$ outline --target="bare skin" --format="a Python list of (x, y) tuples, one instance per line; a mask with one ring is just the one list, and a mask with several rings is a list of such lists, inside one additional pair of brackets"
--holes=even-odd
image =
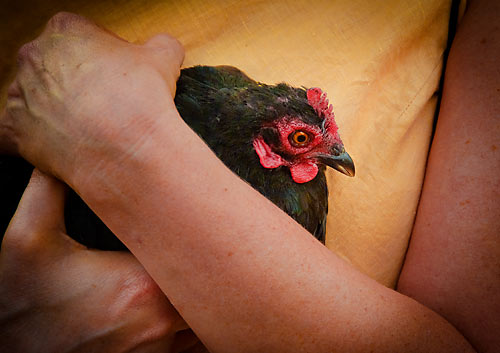
[[(364, 352), (368, 351), (443, 352), (473, 351), (464, 337), (439, 315), (405, 296), (381, 286), (354, 270), (314, 240), (299, 226), (273, 205), (226, 169), (197, 137), (181, 121), (171, 102), (158, 101), (153, 98), (174, 93), (175, 74), (162, 74), (163, 81), (157, 79), (158, 68), (142, 54), (141, 59), (146, 62), (139, 70), (123, 57), (136, 58), (136, 50), (100, 36), (91, 25), (82, 20), (63, 15), (54, 19), (35, 46), (41, 51), (26, 48), (22, 54), (29, 65), (22, 66), (16, 82), (12, 87), (8, 113), (1, 121), (10, 129), (9, 140), (16, 142), (22, 155), (39, 167), (56, 175), (75, 188), (127, 245), (159, 285), (183, 317), (213, 352), (256, 351)], [(88, 49), (92, 54), (84, 57), (86, 71), (60, 67), (58, 53), (48, 49), (56, 44), (66, 60), (82, 61), (82, 52), (74, 53), (75, 40), (78, 50)], [(101, 51), (85, 38), (86, 33), (107, 43)], [(124, 90), (131, 83), (149, 93), (138, 96)], [(51, 75), (37, 76), (40, 60)], [(75, 94), (84, 85), (93, 95)], [(109, 48), (114, 48), (120, 55), (109, 55)], [(147, 113), (141, 108), (143, 103), (150, 103)], [(99, 150), (93, 146), (99, 140)], [(116, 105), (108, 106), (111, 99)], [(64, 79), (71, 75), (71, 82)]]
[(498, 63), (500, 55), (500, 32), (498, 24), (499, 1), (473, 1), (460, 27), (449, 57), (443, 98), (435, 137), (430, 156), (421, 200), (409, 250), (398, 286), (399, 291), (414, 298), (446, 318), (465, 335), (477, 350), (483, 352), (500, 352), (500, 301), (498, 295), (500, 291), (500, 174), (500, 73)]
[(14, 352), (179, 352), (195, 345), (197, 340), (180, 316), (137, 260), (130, 253), (93, 251), (75, 242), (65, 234), (64, 216), (65, 185), (36, 169), (5, 235), (0, 256), (0, 322), (2, 351)]
[[(5, 236), (0, 255), (0, 326), (2, 347), (10, 352), (184, 352), (202, 352), (197, 339), (155, 283), (136, 259), (130, 254), (89, 250), (75, 242), (65, 234), (65, 228), (63, 220), (65, 188), (61, 183), (36, 170)], [(162, 55), (161, 46), (173, 40), (163, 35), (152, 39), (143, 47), (127, 45), (132, 51), (145, 57), (145, 67), (149, 62), (156, 77), (161, 72), (164, 77), (169, 77), (170, 72), (154, 71), (154, 64), (163, 60), (172, 60), (169, 53)], [(1, 121), (1, 132), (3, 152), (12, 152), (12, 130)], [(103, 38), (98, 44), (104, 46), (110, 41), (115, 44), (115, 52), (123, 48), (123, 42), (97, 28), (92, 29)], [(175, 83), (176, 73), (183, 53), (178, 46), (180, 58), (176, 58), (171, 80)], [(13, 87), (10, 92), (15, 98), (23, 94)], [(82, 40), (93, 33), (89, 32)]]

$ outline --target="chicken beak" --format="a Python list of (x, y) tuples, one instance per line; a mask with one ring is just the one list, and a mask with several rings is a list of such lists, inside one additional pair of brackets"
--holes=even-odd
[(354, 163), (352, 159), (348, 153), (342, 148), (341, 153), (337, 152), (337, 150), (335, 154), (320, 154), (316, 156), (317, 160), (321, 163), (331, 167), (344, 174), (351, 177), (355, 176), (355, 168)]

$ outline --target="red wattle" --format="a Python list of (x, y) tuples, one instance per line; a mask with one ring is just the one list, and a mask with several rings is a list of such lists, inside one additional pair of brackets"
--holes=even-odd
[(317, 165), (312, 162), (307, 163), (302, 163), (291, 166), (290, 169), (293, 180), (297, 183), (305, 183), (310, 181), (315, 178), (319, 170)]

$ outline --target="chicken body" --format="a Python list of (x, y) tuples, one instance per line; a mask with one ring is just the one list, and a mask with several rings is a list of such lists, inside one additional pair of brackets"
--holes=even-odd
[[(178, 81), (175, 101), (177, 109), (184, 120), (209, 146), (214, 152), (231, 170), (292, 217), (318, 239), (324, 242), (326, 219), (328, 208), (328, 191), (324, 172), (326, 164), (350, 176), (354, 175), (354, 166), (339, 137), (331, 108), (324, 94), (318, 89), (293, 88), (285, 84), (267, 85), (256, 82), (234, 67), (219, 67), (197, 66), (182, 70)], [(88, 247), (110, 250), (124, 249), (124, 246), (75, 193), (69, 193), (65, 216), (68, 234)], [(32, 168), (24, 161), (11, 157), (1, 157), (0, 162), (0, 182), (2, 186), (1, 210), (2, 216), (0, 225), (5, 230), (28, 180)]]

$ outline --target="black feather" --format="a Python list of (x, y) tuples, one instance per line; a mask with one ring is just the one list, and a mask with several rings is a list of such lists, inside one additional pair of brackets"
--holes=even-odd
[[(326, 217), (328, 205), (328, 193), (323, 166), (315, 178), (309, 182), (300, 184), (293, 181), (287, 167), (280, 167), (273, 169), (266, 169), (262, 167), (252, 145), (254, 137), (260, 133), (269, 144), (277, 141), (276, 131), (266, 126), (272, 121), (286, 115), (300, 116), (303, 121), (309, 124), (321, 125), (322, 121), (308, 104), (305, 89), (291, 87), (285, 84), (267, 85), (256, 82), (234, 67), (225, 66), (217, 67), (198, 66), (182, 70), (178, 81), (175, 102), (180, 114), (185, 121), (211, 148), (222, 161), (234, 172), (286, 212), (319, 240), (324, 241)], [(65, 218), (68, 234), (81, 243), (89, 247), (108, 250), (126, 249), (125, 247), (83, 202), (73, 191), (67, 201)], [(16, 208), (21, 195), (28, 181), (32, 168), (28, 163), (18, 158), (8, 157), (0, 157), (0, 183), (2, 187), (0, 195), (0, 232), (3, 234)]]

